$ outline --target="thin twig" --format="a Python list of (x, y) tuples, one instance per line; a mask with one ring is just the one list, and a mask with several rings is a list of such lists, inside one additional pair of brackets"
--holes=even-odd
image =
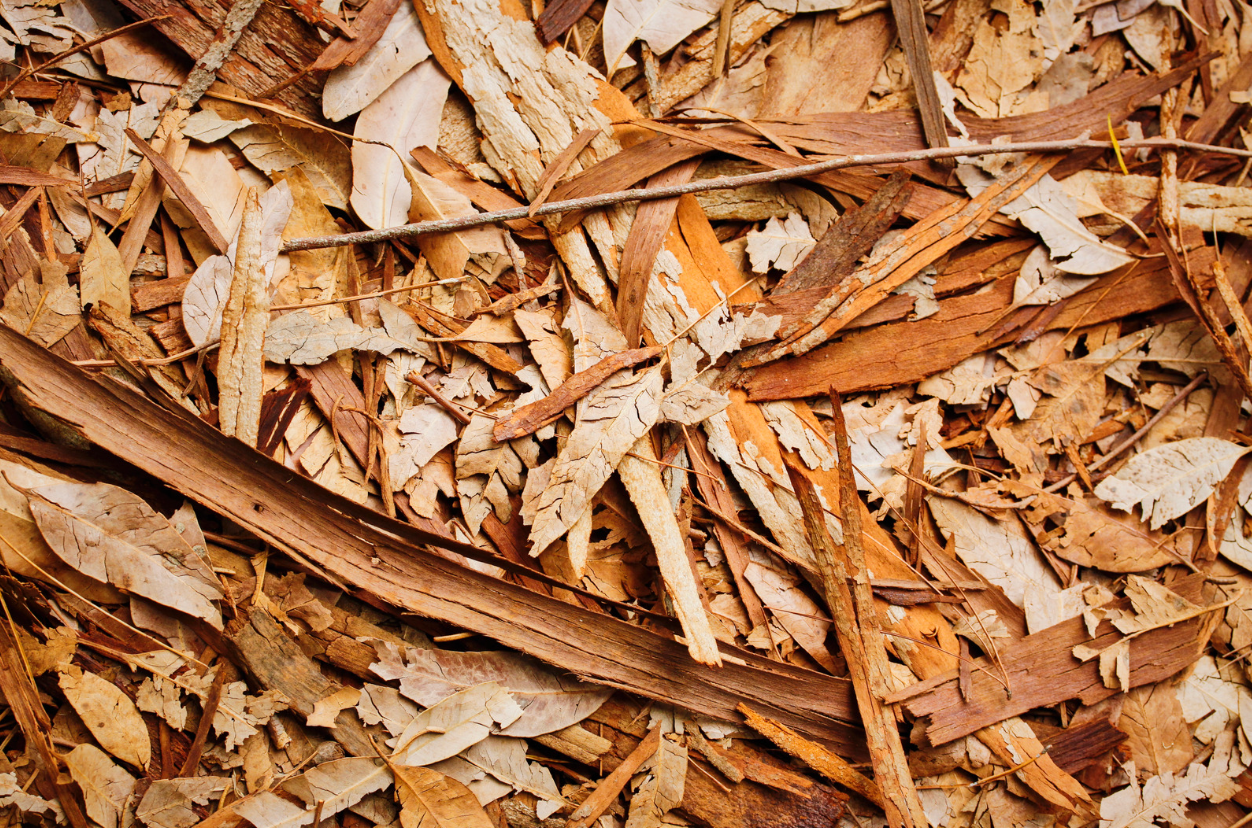
[[(1112, 149), (1110, 142), (1082, 139), (1064, 141), (1045, 141), (928, 149), (892, 153), (843, 156), (812, 164), (735, 176), (723, 176), (664, 187), (630, 189), (581, 198), (547, 203), (535, 211), (535, 217), (558, 213), (587, 210), (628, 202), (678, 197), (683, 195), (792, 180), (850, 167), (894, 164), (954, 157), (1010, 153), (1045, 153), (1066, 152), (1078, 149)], [(462, 217), (423, 222), (376, 230), (330, 236), (290, 239), (282, 248), (283, 252), (371, 243), (460, 230), (532, 217), (529, 205)], [(1134, 141), (1120, 141), (1120, 147), (1130, 149), (1183, 149), (1252, 158), (1252, 150), (1242, 150), (1175, 139), (1171, 140), (1154, 138)]]
[[(1139, 429), (1098, 461), (1087, 468), (1089, 472), (1097, 471), (1134, 445), (1166, 415), (1208, 378), (1207, 372), (1202, 372), (1182, 389)], [(1048, 493), (1054, 493), (1062, 489), (1078, 477), (1076, 472), (1071, 474), (1043, 490)]]
[(466, 280), (469, 276), (462, 276), (453, 278), (421, 283), (412, 285), (369, 293), (305, 303), (274, 306), (269, 309), (273, 311), (297, 310), (338, 304), (342, 304), (387, 296), (403, 292), (407, 292), (430, 287), (460, 283)]

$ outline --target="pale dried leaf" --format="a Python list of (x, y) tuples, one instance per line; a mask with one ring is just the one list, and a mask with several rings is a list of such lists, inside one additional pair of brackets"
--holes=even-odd
[(126, 270), (118, 249), (98, 225), (93, 223), (91, 238), (83, 254), (80, 266), (80, 295), (83, 308), (106, 304), (125, 317), (129, 317), (131, 312), (130, 274)]
[(200, 822), (200, 815), (193, 809), (193, 805), (207, 805), (210, 800), (221, 796), (230, 781), (224, 777), (206, 776), (195, 778), (161, 779), (154, 782), (137, 806), (136, 817), (149, 828), (190, 828)]
[(1173, 825), (1187, 826), (1193, 824), (1185, 815), (1189, 803), (1203, 800), (1212, 803), (1223, 802), (1236, 794), (1241, 788), (1229, 776), (1226, 768), (1192, 764), (1184, 774), (1165, 773), (1152, 777), (1140, 788), (1134, 773), (1130, 773), (1131, 786), (1106, 796), (1100, 804), (1100, 828), (1150, 828), (1160, 820)]
[(609, 0), (602, 20), (605, 60), (611, 76), (617, 69), (623, 69), (634, 65), (634, 60), (625, 54), (626, 49), (637, 40), (644, 41), (655, 54), (667, 53), (693, 32), (709, 23), (721, 8), (720, 0)]
[(1130, 512), (1136, 505), (1141, 507), (1151, 529), (1155, 530), (1165, 523), (1186, 513), (1209, 497), (1217, 485), (1227, 476), (1237, 460), (1250, 449), (1219, 438), (1202, 437), (1183, 440), (1154, 448), (1135, 456), (1113, 475), (1100, 483), (1094, 493), (1117, 509)]
[(223, 597), (219, 583), (179, 532), (163, 517), (137, 496), (108, 484), (59, 483), (31, 490), (30, 511), (50, 547), (67, 564), (91, 578), (204, 620), (219, 630), (223, 628), (222, 615), (214, 603)]
[(0, 321), (46, 347), (54, 345), (80, 323), (82, 319), (78, 288), (69, 284), (65, 265), (45, 260), (40, 262), (39, 277), (33, 268), (11, 286), (5, 296), (3, 308), (0, 312)]
[(64, 760), (74, 780), (82, 790), (87, 815), (102, 828), (119, 828), (123, 811), (135, 788), (136, 780), (111, 761), (104, 752), (92, 745), (82, 743), (64, 756)]
[(400, 823), (403, 828), (493, 828), (494, 824), (471, 791), (460, 782), (433, 769), (422, 767), (397, 767), (397, 796), (401, 805)]
[(617, 373), (588, 395), (579, 413), (577, 424), (557, 458), (548, 487), (541, 495), (530, 537), (532, 555), (538, 555), (573, 525), (637, 439), (645, 435), (658, 418), (662, 379), (660, 371), (651, 370), (635, 375), (627, 371)]
[(528, 340), (531, 353), (537, 363), (545, 381), (550, 389), (555, 389), (571, 376), (573, 359), (571, 349), (560, 332), (552, 312), (548, 310), (533, 312), (518, 309), (514, 314), (514, 321)]
[(431, 54), (412, 2), (402, 2), (377, 41), (364, 56), (351, 66), (341, 66), (331, 71), (326, 80), (322, 95), (323, 114), (331, 121), (338, 121), (357, 112), (375, 100), (394, 83)]
[(1051, 594), (1061, 591), (1055, 573), (1046, 565), (1016, 518), (997, 520), (986, 516), (969, 506), (951, 499), (931, 496), (928, 500), (933, 517), (946, 538), (953, 538), (957, 555), (966, 565), (1003, 590), (1011, 602), (1020, 607), (1024, 606), (1025, 594), (1029, 590), (1044, 594)]
[(632, 797), (625, 828), (659, 828), (666, 813), (682, 804), (684, 795), (688, 761), (687, 749), (663, 737), (651, 762), (652, 767)]
[(609, 689), (560, 676), (530, 657), (507, 651), (470, 652), (407, 648), (402, 654), (393, 644), (383, 643), (377, 647), (380, 660), (370, 666), (371, 672), (388, 681), (399, 680), (400, 693), (424, 707), (430, 707), (452, 694), (487, 681), (496, 682), (507, 689), (523, 712), (521, 717), (499, 732), (504, 736), (533, 737), (561, 729), (581, 721), (601, 706), (611, 693)]
[(388, 788), (393, 782), (392, 772), (385, 765), (373, 759), (362, 757), (352, 757), (327, 762), (283, 783), (282, 788), (305, 802), (303, 807), (268, 791), (235, 803), (235, 812), (249, 821), (257, 828), (295, 828), (312, 823), (319, 808), (323, 817), (332, 816), (356, 804), (369, 794)]
[(350, 687), (343, 687), (326, 697), (315, 702), (313, 711), (306, 720), (306, 725), (312, 726), (332, 728), (336, 727), (335, 720), (338, 714), (344, 709), (356, 707), (362, 696), (360, 689)]
[(563, 799), (550, 770), (539, 762), (532, 762), (527, 759), (527, 742), (521, 739), (498, 736), (489, 736), (458, 755), (435, 765), (435, 769), (456, 779), (467, 786), (478, 799), (479, 803), (484, 805), (514, 790), (526, 792), (557, 806), (563, 804)]
[[(196, 269), (186, 287), (182, 305), (184, 327), (193, 344), (200, 346), (219, 338), (222, 322), (222, 315), (227, 302), (235, 264), (236, 249), (239, 240), (237, 231), (225, 255), (210, 256)], [(263, 266), (263, 282), (271, 287), (282, 241), (282, 234), (295, 202), (290, 187), (285, 181), (280, 181), (262, 196), (260, 202), (262, 216), (261, 243), (259, 259)]]
[(454, 693), (418, 715), (405, 729), (401, 735), (388, 742), (395, 750), (393, 762), (411, 766), (425, 766), (448, 758), (519, 720), (523, 712), (505, 688), (494, 682), (486, 682)]
[(770, 219), (763, 229), (749, 232), (747, 238), (747, 251), (751, 261), (753, 272), (766, 274), (771, 268), (783, 271), (789, 271), (795, 268), (816, 244), (808, 225), (798, 213), (790, 213), (783, 222), (775, 217)]
[(696, 425), (731, 405), (729, 398), (724, 394), (695, 381), (689, 381), (677, 387), (672, 387), (665, 392), (660, 404), (660, 419), (666, 422), (681, 423), (689, 426)]
[(151, 758), (151, 747), (146, 726), (134, 703), (116, 686), (95, 674), (72, 668), (59, 675), (59, 684), (67, 699), (99, 744), (118, 759), (145, 771)]
[(46, 800), (36, 795), (25, 792), (17, 783), (16, 775), (12, 772), (0, 773), (0, 808), (16, 807), (19, 812), (34, 815), (48, 814), (56, 817), (57, 823), (64, 823), (64, 817), (58, 802)]
[(439, 116), (451, 81), (432, 60), (426, 60), (408, 71), (361, 111), (353, 134), (358, 138), (382, 143), (378, 145), (356, 141), (352, 148), (353, 181), (350, 204), (367, 227), (377, 229), (408, 223), (412, 193), (404, 172), (404, 159), (411, 150), (419, 146), (434, 147), (438, 139)]
[(771, 610), (778, 622), (813, 659), (834, 674), (838, 672), (837, 664), (826, 645), (831, 625), (822, 609), (802, 589), (799, 579), (774, 569), (752, 562), (744, 569), (744, 575), (764, 605)]
[(363, 328), (344, 315), (327, 321), (319, 319), (307, 310), (298, 310), (272, 319), (266, 332), (264, 347), (265, 358), (270, 362), (297, 365), (317, 365), (343, 350), (365, 351), (387, 355), (399, 349), (409, 350), (409, 346), (388, 336), (384, 328)]

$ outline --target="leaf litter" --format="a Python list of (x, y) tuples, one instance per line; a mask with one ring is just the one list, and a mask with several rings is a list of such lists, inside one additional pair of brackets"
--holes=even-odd
[[(1246, 4), (987, 0), (772, 2), (360, 0), (308, 3), (0, 2), (0, 322), (0, 560), (0, 741), (0, 817), (8, 824), (167, 828), (658, 826), (1228, 826), (1252, 806), (1252, 477), (1245, 400), (1252, 258), (1245, 145), (1252, 24)], [(678, 186), (639, 207), (622, 190)]]

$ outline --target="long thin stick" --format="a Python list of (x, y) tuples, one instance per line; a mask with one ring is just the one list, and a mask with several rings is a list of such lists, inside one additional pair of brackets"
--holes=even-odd
[[(1077, 149), (1113, 149), (1111, 142), (1076, 139), (1067, 141), (1045, 141), (928, 149), (893, 153), (843, 156), (812, 164), (735, 176), (722, 176), (675, 185), (648, 189), (638, 188), (543, 204), (533, 216), (593, 209), (626, 202), (641, 201), (792, 180), (850, 167), (903, 163), (922, 160), (1007, 153), (1050, 153), (1071, 151)], [(531, 217), (529, 205), (515, 208), (455, 218), (422, 222), (377, 230), (329, 236), (292, 239), (284, 244), (282, 252), (372, 243), (459, 230)], [(1122, 149), (1183, 149), (1252, 158), (1252, 150), (1242, 150), (1175, 139), (1169, 140), (1154, 138), (1134, 141), (1118, 141)]]

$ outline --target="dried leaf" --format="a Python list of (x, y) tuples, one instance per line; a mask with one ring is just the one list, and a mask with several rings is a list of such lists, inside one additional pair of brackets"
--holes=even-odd
[[(237, 231), (225, 255), (210, 256), (196, 269), (187, 285), (182, 304), (183, 324), (193, 344), (201, 346), (220, 337), (223, 311), (227, 303), (239, 240)], [(261, 198), (261, 242), (259, 256), (265, 285), (271, 286), (282, 240), (282, 233), (294, 204), (290, 186), (283, 180), (269, 189)]]
[(457, 756), (436, 764), (435, 769), (456, 779), (468, 787), (480, 804), (484, 805), (514, 790), (527, 792), (544, 801), (540, 807), (558, 808), (565, 803), (550, 770), (541, 763), (528, 761), (526, 740), (501, 736), (490, 736), (472, 746)]
[(1182, 776), (1167, 772), (1150, 778), (1141, 788), (1134, 773), (1130, 773), (1130, 786), (1106, 796), (1100, 804), (1100, 828), (1152, 828), (1159, 819), (1171, 825), (1193, 825), (1185, 814), (1188, 803), (1202, 800), (1212, 803), (1223, 802), (1236, 794), (1241, 788), (1228, 776), (1228, 770), (1214, 761), (1208, 766), (1193, 763)]
[(67, 564), (93, 579), (203, 620), (219, 630), (223, 629), (222, 617), (214, 602), (223, 598), (219, 583), (178, 531), (141, 499), (122, 489), (106, 484), (61, 483), (30, 490), (30, 511), (50, 547)]
[[(259, 124), (231, 133), (230, 139), (250, 162), (268, 176), (297, 168), (306, 176), (324, 205), (346, 211), (351, 190), (351, 168), (350, 151), (335, 137), (320, 131), (284, 124)], [(319, 235), (311, 232), (300, 235)]]
[(694, 380), (667, 389), (660, 403), (660, 420), (667, 422), (681, 423), (687, 425), (696, 425), (728, 407), (731, 400), (724, 394)]
[(87, 815), (102, 828), (119, 828), (123, 811), (135, 788), (136, 780), (111, 761), (105, 753), (92, 745), (80, 744), (63, 757), (74, 780), (82, 790)]
[(602, 23), (605, 59), (610, 77), (616, 70), (633, 66), (636, 62), (624, 53), (635, 40), (644, 41), (655, 54), (667, 53), (691, 33), (709, 23), (721, 8), (720, 0), (688, 0), (682, 3), (675, 0), (610, 0), (605, 9)]
[[(1085, 228), (1078, 216), (1078, 206), (1054, 178), (1046, 174), (1022, 195), (1005, 205), (1001, 211), (1040, 235), (1050, 252), (1055, 265), (1061, 272), (1090, 276), (1105, 273), (1135, 261), (1124, 250), (1101, 240)], [(961, 165), (957, 171), (971, 196), (975, 196), (993, 183), (994, 177), (970, 165)]]
[(412, 193), (404, 171), (404, 157), (415, 147), (437, 145), (439, 114), (443, 107), (450, 81), (432, 60), (426, 60), (408, 71), (361, 111), (354, 130), (357, 139), (352, 148), (353, 182), (350, 203), (366, 226), (376, 229), (408, 223)]
[(831, 622), (827, 620), (821, 607), (802, 590), (799, 579), (751, 561), (744, 570), (744, 574), (763, 604), (771, 610), (778, 622), (814, 660), (832, 673), (839, 673), (838, 666), (825, 643), (830, 632)]
[(400, 765), (425, 766), (448, 758), (519, 720), (523, 712), (505, 688), (494, 682), (485, 682), (455, 693), (422, 712), (407, 726), (401, 735), (387, 743), (396, 750), (391, 759)]
[(119, 759), (142, 770), (146, 770), (151, 757), (151, 748), (146, 725), (134, 704), (120, 689), (96, 674), (73, 668), (59, 675), (59, 684), (67, 699), (94, 737), (104, 749)]
[(663, 737), (650, 763), (649, 772), (632, 796), (625, 828), (659, 828), (666, 813), (681, 805), (684, 797), (688, 760), (687, 749)]
[(339, 121), (357, 112), (374, 101), (399, 79), (431, 54), (411, 2), (401, 2), (381, 36), (365, 55), (351, 66), (343, 65), (331, 71), (326, 81), (322, 95), (323, 114), (331, 121)]
[(401, 805), (400, 823), (403, 828), (493, 828), (493, 823), (471, 791), (458, 781), (435, 770), (423, 767), (396, 767), (397, 795)]
[(130, 275), (126, 270), (117, 248), (99, 226), (93, 223), (90, 242), (84, 252), (80, 266), (80, 291), (83, 308), (106, 304), (124, 317), (129, 317), (131, 313)]
[(46, 800), (36, 795), (25, 792), (17, 783), (16, 775), (12, 772), (0, 773), (0, 808), (16, 807), (20, 813), (36, 815), (47, 814), (54, 816), (58, 823), (64, 823), (64, 816), (58, 802)]
[(541, 663), (524, 655), (505, 651), (467, 652), (406, 648), (402, 654), (392, 643), (382, 643), (378, 648), (380, 660), (370, 666), (371, 672), (388, 681), (399, 680), (400, 693), (424, 707), (431, 707), (454, 693), (488, 681), (495, 682), (506, 688), (523, 712), (517, 720), (500, 731), (503, 736), (531, 737), (549, 733), (577, 723), (593, 713), (607, 700), (612, 690), (557, 675)]
[(351, 687), (343, 687), (330, 695), (316, 702), (313, 711), (306, 719), (306, 724), (311, 727), (321, 727), (334, 728), (337, 715), (343, 710), (356, 707), (361, 698), (361, 690)]
[(38, 279), (34, 269), (29, 271), (9, 288), (5, 296), (3, 308), (0, 312), (0, 321), (46, 347), (56, 344), (81, 322), (78, 288), (69, 284), (65, 265), (45, 260), (40, 262)]
[(269, 362), (297, 365), (314, 365), (322, 363), (338, 352), (347, 350), (389, 354), (399, 349), (412, 350), (411, 346), (392, 338), (380, 327), (364, 329), (344, 315), (325, 322), (306, 310), (298, 310), (278, 317), (270, 322), (264, 341), (264, 356)]
[(586, 398), (574, 429), (557, 458), (548, 487), (541, 496), (530, 536), (531, 554), (536, 556), (567, 531), (588, 507), (592, 498), (612, 473), (637, 439), (646, 434), (658, 418), (662, 379), (660, 371), (648, 370), (637, 375), (624, 371), (610, 378)]
[(525, 466), (510, 442), (497, 443), (491, 433), (496, 420), (476, 412), (463, 430), (456, 451), (456, 478), (462, 502), (462, 510), (472, 531), (476, 532), (489, 511), (494, 508), (499, 519), (506, 522), (511, 518), (512, 508), (509, 498), (511, 493), (519, 491), (522, 485), (521, 476)]
[(234, 804), (235, 812), (249, 821), (257, 828), (295, 828), (312, 823), (319, 810), (323, 817), (332, 816), (358, 803), (367, 795), (390, 787), (393, 782), (392, 772), (386, 767), (372, 758), (353, 757), (327, 762), (283, 783), (282, 789), (304, 801), (304, 808), (267, 790)]
[(1215, 438), (1203, 437), (1183, 440), (1150, 449), (1135, 456), (1113, 475), (1101, 482), (1094, 493), (1117, 509), (1130, 512), (1136, 505), (1142, 507), (1144, 516), (1153, 530), (1186, 513), (1209, 497), (1217, 486), (1229, 473), (1238, 459), (1250, 449), (1231, 442)]
[(208, 805), (210, 800), (220, 797), (228, 785), (228, 779), (221, 777), (206, 776), (195, 778), (161, 779), (154, 782), (137, 806), (136, 817), (149, 828), (190, 828), (200, 822), (200, 817), (192, 805)]
[(767, 273), (771, 268), (786, 272), (794, 269), (816, 244), (808, 225), (798, 213), (791, 213), (781, 223), (777, 217), (771, 218), (762, 230), (748, 232), (746, 248), (751, 261), (753, 273)]
[(1011, 602), (1020, 607), (1024, 606), (1027, 590), (1039, 595), (1050, 595), (1061, 591), (1055, 573), (1047, 566), (1016, 519), (998, 520), (987, 517), (971, 507), (951, 499), (932, 496), (927, 499), (936, 522), (945, 536), (954, 540), (956, 554), (966, 565), (1003, 590)]

